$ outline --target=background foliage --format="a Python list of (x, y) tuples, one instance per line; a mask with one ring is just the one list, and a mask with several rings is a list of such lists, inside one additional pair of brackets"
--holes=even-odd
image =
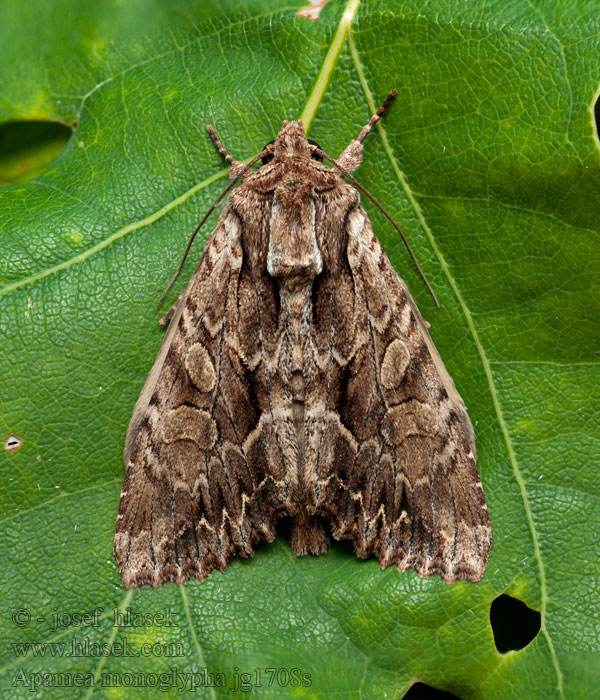
[[(368, 1), (332, 2), (315, 23), (295, 17), (296, 4), (280, 2), (216, 3), (151, 0), (88, 3), (83, 0), (9, 0), (0, 6), (0, 120), (58, 121), (72, 127), (72, 135), (51, 167), (32, 181), (0, 190), (0, 274), (0, 433), (23, 438), (20, 451), (2, 454), (2, 659), (0, 686), (5, 697), (171, 697), (157, 688), (105, 687), (102, 674), (131, 672), (225, 673), (231, 689), (235, 671), (295, 667), (310, 675), (310, 685), (262, 685), (254, 694), (267, 697), (400, 698), (417, 678), (465, 698), (587, 698), (599, 686), (599, 494), (597, 474), (600, 169), (599, 148), (591, 113), (598, 87), (600, 23), (594, 3), (471, 0), (465, 3)], [(312, 136), (331, 154), (340, 152), (392, 86), (400, 95), (380, 130), (369, 139), (360, 178), (400, 221), (443, 304), (437, 311), (389, 225), (367, 204), (374, 226), (395, 265), (415, 295), (476, 427), (480, 470), (491, 514), (494, 544), (486, 575), (481, 583), (448, 585), (358, 560), (341, 544), (325, 556), (294, 559), (284, 538), (262, 547), (250, 562), (239, 561), (205, 581), (125, 592), (112, 556), (112, 540), (123, 471), (120, 452), (132, 408), (162, 339), (153, 305), (177, 263), (191, 229), (225, 183), (226, 172), (203, 128), (215, 124), (231, 153), (248, 158), (274, 137), (283, 119), (303, 116)], [(542, 627), (534, 642), (518, 652), (497, 653), (489, 620), (490, 603), (503, 592), (542, 612)], [(96, 688), (28, 688), (42, 672), (92, 673)], [(112, 613), (128, 609), (138, 613), (172, 613), (177, 624), (122, 627)], [(127, 657), (124, 643), (180, 643), (183, 656)], [(171, 696), (248, 697), (242, 690), (200, 688)], [(86, 642), (115, 646), (109, 656), (73, 655)], [(172, 295), (174, 299), (201, 255), (201, 241)], [(78, 626), (76, 615), (97, 611), (95, 623)], [(22, 657), (13, 644), (39, 642)], [(16, 616), (15, 609), (29, 610), (32, 620)]]

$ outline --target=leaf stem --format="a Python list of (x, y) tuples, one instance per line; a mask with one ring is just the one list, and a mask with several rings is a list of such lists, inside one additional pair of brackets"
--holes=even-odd
[(335, 35), (327, 53), (311, 94), (309, 97), (301, 116), (302, 121), (307, 133), (314, 118), (317, 109), (327, 88), (345, 39), (350, 27), (352, 21), (361, 0), (350, 0), (345, 8)]

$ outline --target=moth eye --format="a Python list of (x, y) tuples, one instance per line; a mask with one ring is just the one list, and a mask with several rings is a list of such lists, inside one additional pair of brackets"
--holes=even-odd
[[(268, 153), (264, 156), (263, 156), (261, 160), (262, 164), (266, 164), (270, 162), (273, 158), (274, 157), (273, 153)], [(273, 144), (274, 144), (275, 140), (273, 140), (268, 143), (265, 146), (263, 150), (267, 148), (269, 146)]]
[[(311, 158), (318, 161), (322, 162), (323, 161), (323, 157), (315, 152), (311, 152)], [(321, 150), (321, 148), (319, 144), (315, 141), (311, 139), (308, 139), (309, 144), (314, 145), (317, 149)]]

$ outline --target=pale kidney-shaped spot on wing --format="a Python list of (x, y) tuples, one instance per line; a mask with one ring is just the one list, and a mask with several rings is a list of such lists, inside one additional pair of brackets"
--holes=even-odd
[(170, 411), (165, 420), (163, 438), (165, 443), (169, 444), (178, 440), (191, 440), (201, 449), (207, 451), (213, 447), (217, 438), (217, 429), (214, 421), (208, 412), (189, 406), (182, 406)]
[(380, 375), (381, 382), (385, 388), (390, 389), (397, 388), (401, 383), (405, 375), (406, 369), (410, 360), (410, 355), (408, 349), (403, 341), (399, 339), (395, 339), (388, 346), (381, 366)]
[(212, 391), (215, 385), (216, 377), (214, 367), (208, 352), (204, 346), (200, 343), (195, 343), (189, 350), (185, 359), (185, 366), (189, 376), (194, 385), (202, 392), (208, 392)]
[(160, 452), (160, 459), (153, 464), (153, 472), (157, 478), (173, 479), (174, 488), (182, 488), (186, 486), (191, 491), (194, 487), (195, 480), (201, 477), (205, 477), (206, 471), (206, 460), (202, 452), (195, 443), (191, 444), (185, 441), (177, 441), (169, 444), (163, 443)]
[(405, 403), (390, 408), (384, 420), (383, 427), (384, 435), (394, 444), (398, 445), (406, 438), (413, 435), (421, 435), (423, 436), (434, 435), (436, 431), (435, 417), (429, 405), (420, 402), (416, 400), (412, 400)]

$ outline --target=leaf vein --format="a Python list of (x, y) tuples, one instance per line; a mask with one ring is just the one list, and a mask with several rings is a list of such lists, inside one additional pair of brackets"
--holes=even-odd
[[(548, 599), (545, 567), (541, 554), (539, 538), (524, 479), (521, 472), (512, 441), (500, 402), (490, 363), (476, 327), (471, 312), (445, 259), (410, 187), (394, 156), (382, 123), (378, 121), (377, 127), (389, 160), (427, 238), (461, 308), (471, 333), (483, 366), (495, 411), (512, 467), (513, 473), (522, 497), (523, 505), (531, 535), (539, 576), (542, 608), (541, 613), (542, 619), (541, 628), (548, 645), (557, 680), (557, 687), (560, 697), (564, 699), (563, 684), (563, 676), (553, 642), (545, 623), (546, 604)], [(369, 107), (373, 113), (376, 107), (362, 68), (359, 56), (351, 35), (348, 36), (352, 58)]]

